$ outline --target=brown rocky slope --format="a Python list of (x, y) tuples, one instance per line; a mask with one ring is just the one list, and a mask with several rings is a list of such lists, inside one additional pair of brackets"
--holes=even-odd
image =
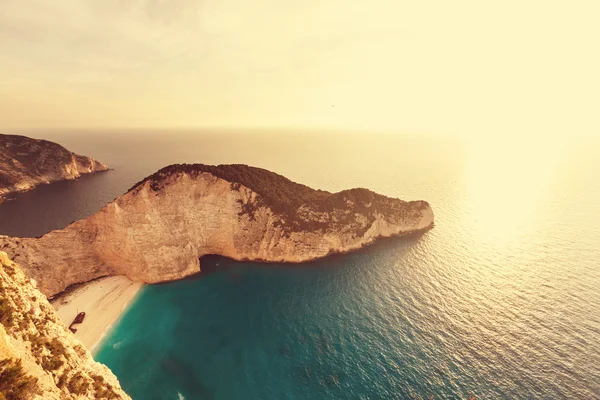
[(107, 166), (89, 157), (78, 155), (69, 151), (60, 145), (49, 141), (34, 139), (25, 136), (0, 134), (0, 202), (10, 193), (27, 191), (32, 189), (37, 185), (65, 180), (75, 179), (84, 174), (108, 170)]
[(85, 282), (101, 276), (117, 274), (126, 275), (133, 280), (151, 283), (178, 279), (201, 271), (200, 256), (216, 254), (239, 260), (298, 263), (312, 260), (332, 254), (356, 250), (380, 238), (425, 230), (433, 226), (434, 218), (429, 204), (424, 201), (408, 202), (380, 195), (365, 189), (352, 189), (337, 193), (315, 190), (268, 171), (243, 165), (212, 165), (171, 165), (138, 183), (125, 194), (89, 218), (75, 222), (64, 229), (51, 232), (40, 238), (16, 238), (0, 236), (0, 249), (20, 264), (29, 276), (37, 280), (41, 291), (51, 297), (73, 284)]
[(0, 399), (14, 400), (45, 399), (131, 399), (122, 390), (116, 378), (107, 367), (94, 361), (91, 355), (60, 320), (46, 298), (11, 260), (4, 253), (0, 251)]

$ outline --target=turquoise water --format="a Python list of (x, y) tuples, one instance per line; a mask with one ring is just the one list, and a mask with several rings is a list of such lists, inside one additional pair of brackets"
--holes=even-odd
[[(147, 287), (106, 340), (96, 359), (112, 368), (126, 391), (135, 399), (428, 399), (433, 393), (437, 398), (520, 399), (594, 399), (600, 394), (597, 344), (598, 324), (569, 326), (556, 317), (571, 306), (554, 304), (542, 276), (533, 289), (548, 303), (540, 308), (529, 303), (518, 282), (505, 298), (500, 297), (499, 288), (482, 290), (470, 285), (486, 285), (483, 275), (475, 273), (456, 286), (455, 272), (441, 266), (435, 258), (427, 260), (428, 233), (396, 240), (388, 240), (355, 254), (334, 257), (298, 267), (237, 262), (220, 257), (202, 259), (205, 268), (214, 271), (181, 281)], [(490, 285), (511, 285), (507, 280)]]
[(74, 151), (98, 158), (116, 169), (89, 178), (34, 190), (0, 205), (0, 234), (37, 235), (93, 213), (135, 183), (165, 165), (176, 162), (243, 163), (266, 168), (313, 187), (333, 191), (364, 186), (383, 194), (409, 200), (426, 199), (432, 204), (437, 226), (423, 235), (384, 241), (363, 251), (296, 267), (232, 262), (218, 257), (201, 262), (211, 273), (188, 280), (146, 287), (102, 345), (96, 358), (110, 366), (134, 400), (163, 399), (269, 400), (274, 399), (391, 399), (468, 398), (471, 394), (481, 399), (600, 399), (600, 165), (597, 154), (600, 144), (595, 139), (527, 142), (524, 138), (494, 142), (434, 137), (284, 133), (227, 134), (187, 131), (165, 135), (149, 132), (36, 135), (58, 141)]
[[(518, 382), (503, 382), (490, 378), (501, 366), (486, 365), (485, 355), (476, 355), (473, 348), (465, 348), (456, 353), (458, 342), (449, 332), (468, 338), (468, 326), (456, 325), (438, 318), (435, 309), (423, 310), (424, 291), (430, 285), (423, 277), (429, 271), (416, 271), (409, 261), (419, 253), (419, 235), (400, 241), (388, 241), (357, 254), (335, 257), (306, 265), (302, 268), (237, 262), (218, 257), (202, 260), (216, 272), (177, 282), (147, 287), (104, 345), (96, 358), (108, 365), (119, 377), (124, 389), (136, 399), (177, 399), (179, 395), (187, 399), (341, 399), (421, 398), (434, 394), (453, 397), (499, 395), (516, 398), (521, 391)], [(538, 388), (541, 393), (554, 394), (552, 389)]]

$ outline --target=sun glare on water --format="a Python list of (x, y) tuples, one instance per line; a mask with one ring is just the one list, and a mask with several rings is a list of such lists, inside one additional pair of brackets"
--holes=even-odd
[(466, 215), (474, 233), (480, 240), (501, 245), (505, 245), (519, 238), (525, 228), (534, 222), (535, 214), (540, 202), (551, 188), (565, 146), (555, 142), (544, 142), (524, 139), (498, 140), (488, 140), (471, 141), (469, 148), (466, 169), (466, 193), (469, 209)]

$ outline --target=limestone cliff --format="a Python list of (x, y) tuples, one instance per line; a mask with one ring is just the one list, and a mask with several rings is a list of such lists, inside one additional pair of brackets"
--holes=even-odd
[(46, 298), (11, 260), (4, 253), (0, 251), (0, 398), (25, 400), (36, 399), (131, 399), (122, 390), (116, 378), (108, 368), (94, 361), (91, 355), (60, 320)]
[(210, 166), (195, 164), (166, 167), (136, 185), (125, 194), (92, 216), (36, 239), (0, 237), (0, 250), (5, 251), (26, 270), (27, 274), (38, 281), (41, 291), (51, 297), (72, 284), (111, 274), (128, 275), (132, 280), (152, 283), (178, 279), (201, 271), (200, 256), (216, 254), (239, 260), (253, 260), (296, 263), (313, 260), (331, 254), (351, 251), (371, 243), (378, 238), (425, 230), (433, 226), (433, 212), (426, 201), (407, 202), (383, 196), (365, 189), (353, 189), (335, 193), (315, 190), (268, 171), (243, 165)]
[(69, 151), (58, 144), (48, 141), (29, 138), (24, 136), (0, 134), (0, 203), (7, 194), (30, 190), (39, 184), (50, 183), (58, 181), (75, 179), (84, 174), (108, 170), (107, 166), (89, 157), (78, 155)]

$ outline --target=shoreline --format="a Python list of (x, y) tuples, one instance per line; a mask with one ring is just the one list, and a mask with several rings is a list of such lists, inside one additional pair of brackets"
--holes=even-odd
[[(145, 284), (140, 282), (135, 282), (123, 275), (104, 276), (82, 284), (78, 284), (49, 300), (63, 323), (69, 327), (79, 312), (86, 312), (84, 322), (73, 326), (78, 331), (74, 334), (94, 356), (108, 333), (135, 299)], [(402, 237), (420, 236), (433, 228), (433, 223), (424, 229), (409, 231), (387, 237), (380, 237), (372, 242), (355, 249), (342, 252), (332, 252), (322, 257), (300, 262), (281, 262), (262, 260), (237, 260), (230, 257), (231, 261), (252, 262), (268, 265), (281, 264), (291, 267), (305, 266), (319, 261), (366, 250), (388, 240), (392, 240)], [(159, 284), (188, 279), (195, 279), (215, 271), (208, 270), (202, 271), (176, 279), (154, 283)]]
[(79, 312), (87, 313), (83, 322), (72, 327), (78, 330), (75, 335), (94, 356), (102, 341), (123, 313), (138, 295), (140, 290), (144, 285), (140, 282), (134, 282), (125, 276), (110, 276), (97, 279), (79, 286), (72, 291), (50, 301), (62, 322), (68, 327)]
[(12, 201), (17, 199), (19, 195), (33, 191), (38, 188), (44, 186), (51, 185), (59, 183), (67, 182), (71, 182), (79, 180), (84, 177), (104, 172), (113, 171), (113, 168), (108, 168), (106, 169), (81, 173), (79, 177), (73, 178), (69, 178), (65, 177), (53, 180), (39, 182), (34, 184), (30, 187), (22, 189), (9, 191), (0, 194), (0, 204), (5, 202)]
[[(235, 262), (244, 262), (260, 264), (266, 266), (272, 266), (277, 265), (277, 268), (311, 268), (311, 264), (323, 262), (337, 258), (371, 250), (387, 242), (399, 239), (415, 238), (419, 238), (435, 227), (434, 222), (428, 226), (424, 228), (387, 236), (378, 237), (372, 242), (364, 244), (359, 247), (353, 249), (342, 251), (334, 251), (322, 256), (301, 261), (271, 261), (263, 259), (250, 259), (246, 258), (242, 259), (234, 258), (222, 255), (217, 253), (213, 254), (206, 254), (200, 257), (200, 270), (177, 278), (149, 283), (147, 285), (161, 285), (188, 279), (194, 279), (214, 273), (216, 270), (208, 269), (202, 269), (202, 260), (207, 257), (222, 257)], [(61, 293), (56, 296), (63, 296)], [(105, 278), (95, 278), (99, 280)]]

